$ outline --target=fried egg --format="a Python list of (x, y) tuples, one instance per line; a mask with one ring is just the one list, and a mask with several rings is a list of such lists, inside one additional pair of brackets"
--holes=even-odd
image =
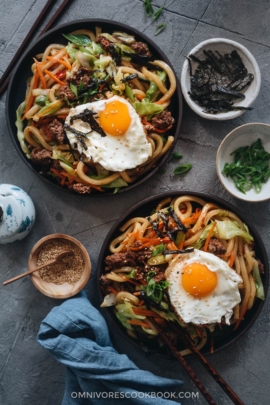
[[(148, 141), (140, 118), (130, 103), (123, 98), (114, 95), (111, 99), (100, 100), (90, 103), (83, 104), (71, 109), (65, 123), (75, 130), (79, 131), (84, 134), (82, 138), (82, 142), (78, 141), (78, 137), (71, 130), (67, 129), (66, 132), (72, 147), (96, 163), (100, 163), (105, 169), (113, 171), (121, 171), (134, 168), (147, 161), (152, 154), (152, 149), (151, 145)], [(86, 109), (96, 113), (95, 118), (105, 134), (99, 133), (86, 122), (79, 118), (72, 120), (70, 118), (84, 112)], [(87, 149), (83, 146), (84, 141)]]
[(228, 265), (227, 263), (211, 253), (195, 249), (189, 253), (180, 254), (173, 259), (166, 271), (166, 278), (169, 282), (168, 293), (173, 307), (177, 315), (186, 323), (191, 323), (199, 325), (204, 324), (219, 323), (224, 316), (225, 322), (229, 324), (234, 308), (241, 300), (238, 284), (242, 282), (242, 278), (232, 269)]

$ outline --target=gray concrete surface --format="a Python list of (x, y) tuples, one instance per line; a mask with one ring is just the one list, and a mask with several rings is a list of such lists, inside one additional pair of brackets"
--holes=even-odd
[[(125, 194), (113, 196), (111, 200), (76, 196), (68, 196), (46, 184), (27, 168), (18, 155), (9, 137), (5, 117), (5, 94), (0, 100), (0, 182), (18, 185), (29, 193), (35, 204), (37, 215), (35, 226), (29, 236), (20, 242), (0, 246), (0, 405), (60, 405), (63, 393), (65, 370), (36, 341), (36, 335), (41, 321), (54, 305), (58, 305), (59, 301), (48, 298), (37, 291), (27, 277), (3, 288), (2, 281), (26, 270), (28, 256), (32, 246), (43, 236), (53, 233), (65, 233), (75, 236), (85, 245), (91, 255), (93, 271), (87, 290), (90, 300), (97, 304), (95, 271), (100, 248), (106, 234), (117, 218), (139, 200), (162, 191), (181, 189), (202, 191), (218, 195), (239, 208), (244, 215), (255, 223), (268, 251), (270, 246), (269, 202), (253, 204), (240, 202), (229, 195), (219, 183), (215, 170), (215, 157), (218, 146), (227, 133), (241, 124), (252, 122), (270, 122), (270, 49), (269, 0), (250, 1), (246, 0), (152, 0), (155, 7), (164, 6), (163, 19), (168, 26), (160, 36), (154, 36), (155, 24), (145, 14), (142, 0), (78, 0), (73, 2), (57, 24), (83, 18), (105, 18), (126, 23), (142, 31), (156, 42), (167, 54), (179, 77), (185, 56), (191, 48), (203, 40), (213, 37), (223, 37), (235, 40), (246, 46), (256, 58), (262, 73), (262, 88), (253, 110), (232, 121), (217, 122), (200, 119), (185, 104), (181, 131), (176, 150), (182, 153), (185, 161), (193, 163), (193, 169), (184, 177), (176, 177), (172, 174), (175, 164), (172, 160), (167, 163), (165, 173), (160, 173), (137, 189)], [(268, 405), (270, 396), (269, 374), (270, 370), (270, 324), (268, 299), (257, 321), (244, 337), (231, 346), (211, 356), (211, 362), (247, 405)], [(0, 0), (0, 75), (2, 74), (44, 4), (45, 0)], [(117, 347), (128, 355), (140, 367), (164, 376), (183, 379), (186, 392), (199, 392), (179, 363), (158, 358), (146, 358), (127, 343), (118, 339)], [(190, 364), (220, 405), (231, 403), (214, 381), (194, 359)], [(200, 393), (197, 399), (184, 399), (180, 402), (185, 405), (202, 405), (207, 403)], [(62, 1), (56, 0), (52, 12), (56, 10)]]

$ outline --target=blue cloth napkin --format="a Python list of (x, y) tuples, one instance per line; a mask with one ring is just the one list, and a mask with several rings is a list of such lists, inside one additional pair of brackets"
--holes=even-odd
[(123, 405), (130, 404), (141, 405), (145, 404), (166, 405), (180, 404), (168, 398), (176, 398), (183, 381), (169, 379), (157, 376), (150, 372), (141, 370), (125, 355), (120, 354), (112, 347), (106, 323), (99, 311), (91, 305), (85, 293), (82, 292), (76, 296), (65, 301), (59, 307), (54, 307), (41, 324), (37, 339), (42, 346), (50, 351), (53, 356), (61, 363), (67, 366), (66, 381), (66, 386), (62, 405), (92, 405), (109, 403), (113, 405), (119, 404)]

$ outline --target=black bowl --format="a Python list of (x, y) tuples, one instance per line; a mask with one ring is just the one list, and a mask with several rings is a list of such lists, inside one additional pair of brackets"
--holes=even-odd
[[(95, 26), (100, 26), (104, 32), (112, 32), (113, 30), (124, 31), (129, 34), (134, 35), (137, 40), (147, 43), (151, 52), (156, 58), (165, 61), (173, 70), (173, 68), (168, 58), (165, 54), (153, 41), (137, 30), (124, 24), (108, 20), (100, 19), (89, 19), (87, 20), (78, 20), (61, 25), (49, 31), (28, 48), (21, 58), (16, 67), (9, 85), (6, 101), (6, 113), (8, 130), (16, 149), (23, 160), (32, 171), (49, 184), (51, 184), (57, 188), (68, 192), (74, 194), (74, 192), (64, 188), (56, 183), (40, 174), (31, 163), (22, 150), (17, 138), (17, 129), (15, 125), (17, 108), (21, 104), (25, 97), (27, 79), (32, 76), (31, 67), (35, 55), (41, 52), (51, 43), (59, 43), (66, 44), (67, 41), (62, 34), (66, 34), (79, 29), (85, 28), (94, 30)], [(150, 178), (159, 170), (169, 157), (175, 145), (179, 135), (182, 118), (182, 93), (178, 79), (175, 73), (177, 84), (176, 91), (172, 98), (169, 109), (175, 119), (175, 123), (170, 133), (175, 137), (172, 146), (164, 156), (157, 162), (156, 166), (129, 186), (120, 189), (119, 193), (125, 192), (138, 186)], [(108, 190), (103, 193), (93, 191), (90, 195), (101, 196), (111, 195), (114, 193)]]
[[(269, 267), (267, 254), (264, 245), (260, 236), (253, 224), (245, 218), (239, 210), (226, 201), (216, 196), (208, 194), (181, 190), (182, 191), (171, 191), (163, 193), (147, 198), (136, 204), (123, 214), (112, 227), (103, 243), (99, 257), (97, 268), (97, 273), (98, 291), (100, 303), (102, 303), (104, 296), (98, 281), (100, 276), (105, 273), (104, 269), (105, 265), (105, 257), (110, 254), (109, 247), (110, 242), (120, 234), (119, 228), (129, 219), (135, 217), (147, 217), (153, 210), (156, 206), (158, 202), (165, 198), (187, 195), (195, 196), (209, 202), (213, 202), (223, 208), (234, 212), (248, 227), (253, 238), (254, 236), (256, 256), (260, 259), (264, 266), (264, 273), (262, 277), (265, 293), (267, 295), (269, 280)], [(233, 327), (226, 328), (226, 335), (216, 338), (214, 342), (215, 353), (233, 343), (243, 335), (253, 324), (259, 315), (265, 302), (259, 299), (256, 299), (252, 308), (246, 313), (244, 318), (237, 329), (233, 332)], [(139, 349), (141, 346), (127, 334), (125, 330), (115, 316), (111, 307), (106, 308), (100, 308), (108, 323), (109, 327), (119, 332), (121, 336), (127, 339)], [(208, 354), (212, 351), (210, 345), (205, 345), (201, 351), (204, 354)]]

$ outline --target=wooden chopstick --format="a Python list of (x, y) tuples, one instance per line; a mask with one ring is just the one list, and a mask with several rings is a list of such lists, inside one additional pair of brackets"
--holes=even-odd
[[(41, 22), (45, 17), (51, 6), (54, 2), (54, 0), (48, 0), (45, 5), (38, 17), (35, 21), (33, 25), (22, 43), (11, 61), (2, 76), (0, 80), (0, 96), (4, 92), (10, 80), (12, 71), (14, 66), (18, 61), (21, 55), (27, 46), (29, 41), (36, 30), (39, 26)], [(64, 0), (56, 12), (49, 21), (43, 29), (39, 35), (40, 36), (44, 34), (52, 25), (60, 15), (69, 2), (73, 0)]]
[[(235, 405), (244, 405), (244, 403), (237, 395), (202, 354), (193, 344), (190, 339), (186, 332), (178, 325), (174, 325), (173, 322), (169, 322), (171, 328), (178, 336), (182, 341), (195, 355), (203, 365), (209, 373), (215, 380)], [(215, 405), (216, 403), (212, 397), (203, 385), (198, 379), (196, 375), (186, 361), (181, 355), (175, 348), (164, 332), (156, 322), (155, 322), (151, 318), (151, 322), (153, 322), (161, 337), (174, 355), (184, 367), (189, 374), (192, 380), (202, 393), (203, 395), (210, 405)]]

